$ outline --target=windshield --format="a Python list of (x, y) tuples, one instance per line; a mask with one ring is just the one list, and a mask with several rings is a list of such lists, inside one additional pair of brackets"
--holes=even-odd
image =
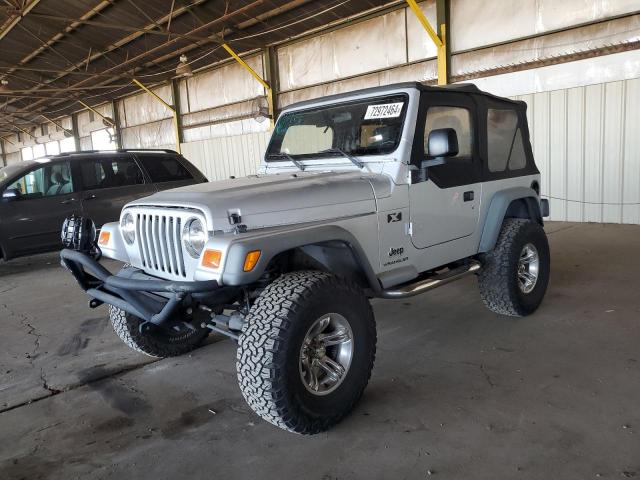
[(377, 155), (391, 153), (396, 149), (401, 137), (403, 123), (408, 103), (408, 97), (405, 93), (372, 98), (328, 106), (317, 107), (306, 110), (286, 113), (278, 121), (266, 153), (266, 161), (288, 161), (292, 157), (300, 158), (311, 157), (355, 155)]

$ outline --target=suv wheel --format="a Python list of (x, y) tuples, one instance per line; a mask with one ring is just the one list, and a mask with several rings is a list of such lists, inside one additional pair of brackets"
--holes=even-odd
[(249, 406), (262, 418), (283, 429), (302, 434), (314, 434), (328, 429), (348, 414), (361, 396), (369, 380), (374, 361), (376, 341), (375, 321), (370, 304), (358, 286), (344, 279), (319, 271), (299, 271), (282, 275), (265, 289), (252, 308), (240, 338), (237, 356), (237, 371), (240, 388)]
[(527, 219), (507, 218), (504, 222), (495, 247), (492, 251), (481, 256), (483, 267), (478, 276), (481, 296), (486, 306), (496, 313), (513, 316), (525, 316), (536, 310), (542, 301), (548, 285), (550, 270), (550, 256), (547, 238), (543, 228), (536, 222)]
[(149, 356), (161, 358), (179, 356), (189, 352), (199, 346), (210, 333), (208, 329), (195, 326), (190, 328), (180, 322), (164, 326), (157, 326), (151, 325), (147, 331), (141, 332), (140, 325), (145, 321), (111, 305), (109, 309), (111, 323), (115, 332), (125, 344), (134, 350)]

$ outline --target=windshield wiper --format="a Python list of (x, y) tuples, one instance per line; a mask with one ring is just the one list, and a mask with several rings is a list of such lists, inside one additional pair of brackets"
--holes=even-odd
[(331, 148), (320, 151), (318, 153), (322, 154), (323, 153), (338, 153), (340, 154), (351, 161), (354, 165), (361, 169), (364, 167), (364, 163), (355, 157), (347, 153), (341, 149), (336, 147), (332, 148)]
[(305, 171), (306, 167), (299, 161), (294, 158), (290, 155), (284, 152), (269, 154), (268, 157), (284, 158), (290, 161), (298, 168), (302, 171)]

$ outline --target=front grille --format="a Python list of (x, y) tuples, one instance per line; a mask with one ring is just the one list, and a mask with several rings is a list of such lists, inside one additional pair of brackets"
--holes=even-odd
[(181, 238), (183, 220), (178, 216), (137, 213), (136, 218), (136, 237), (138, 241), (140, 257), (144, 269), (186, 278), (186, 271)]

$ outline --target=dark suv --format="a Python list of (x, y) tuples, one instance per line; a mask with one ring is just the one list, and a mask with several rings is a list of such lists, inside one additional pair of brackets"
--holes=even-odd
[(36, 161), (21, 162), (0, 169), (0, 258), (7, 260), (16, 257), (55, 250), (61, 247), (60, 238), (60, 227), (65, 218), (73, 214), (92, 218), (100, 228), (104, 223), (118, 220), (122, 207), (130, 201), (159, 191), (208, 181), (204, 175), (182, 156), (171, 150), (119, 150), (115, 151), (91, 151), (67, 153)]

